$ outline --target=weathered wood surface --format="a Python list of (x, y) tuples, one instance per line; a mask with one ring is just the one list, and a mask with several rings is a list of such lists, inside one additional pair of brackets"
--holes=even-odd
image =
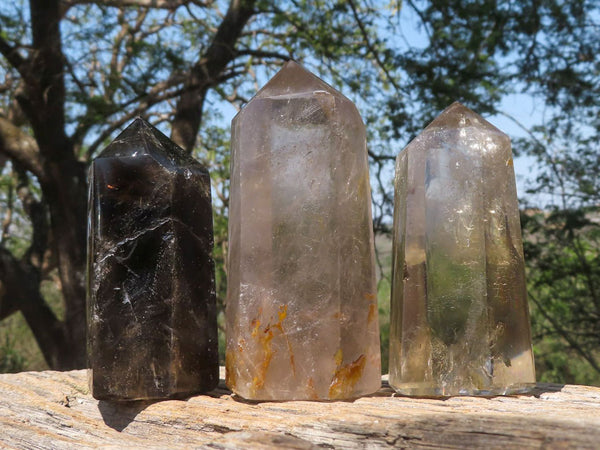
[(347, 402), (276, 402), (248, 403), (235, 398), (223, 385), (208, 395), (196, 396), (184, 401), (167, 401), (151, 403), (116, 404), (96, 401), (89, 395), (85, 371), (59, 372), (48, 371), (0, 375), (0, 448), (192, 448), (196, 447), (229, 448), (399, 447), (496, 448), (600, 448), (600, 388), (541, 384), (533, 395), (486, 398), (465, 397), (445, 399), (410, 398), (395, 396), (386, 383), (377, 394)]

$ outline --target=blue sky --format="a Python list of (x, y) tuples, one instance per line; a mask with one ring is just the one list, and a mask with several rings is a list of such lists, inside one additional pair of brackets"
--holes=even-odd
[[(492, 124), (512, 137), (524, 137), (528, 134), (517, 124), (530, 128), (542, 121), (542, 112), (538, 103), (531, 95), (523, 94), (512, 94), (504, 97), (499, 109), (515, 120), (509, 118), (503, 115), (498, 115), (490, 117), (484, 117)], [(418, 27), (419, 19), (411, 8), (405, 6), (401, 9), (399, 17), (401, 34), (401, 38), (407, 47), (426, 48), (428, 39), (426, 33)], [(533, 204), (540, 204), (545, 200), (541, 197), (534, 197), (525, 193), (528, 183), (536, 178), (537, 172), (535, 158), (528, 156), (522, 156), (514, 159), (514, 165), (517, 182), (517, 190), (520, 199), (526, 199)]]

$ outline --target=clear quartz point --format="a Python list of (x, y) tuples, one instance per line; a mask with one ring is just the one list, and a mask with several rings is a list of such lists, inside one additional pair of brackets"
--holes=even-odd
[(464, 105), (454, 103), (444, 111), (398, 155), (396, 166), (390, 340), (390, 385), (401, 394), (429, 396), (472, 395), (495, 395), (525, 392), (535, 385), (535, 375), (527, 300), (519, 213), (510, 138)]
[(327, 399), (353, 398), (376, 391), (380, 386), (380, 355), (370, 189), (364, 125), (355, 106), (340, 93), (294, 62), (288, 62), (233, 120), (229, 233), (226, 366), (228, 386), (241, 397), (254, 400)]

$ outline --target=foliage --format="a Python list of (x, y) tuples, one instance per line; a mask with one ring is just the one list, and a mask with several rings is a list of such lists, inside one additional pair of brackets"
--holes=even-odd
[(16, 351), (13, 340), (7, 335), (4, 336), (4, 342), (0, 346), (0, 373), (14, 373), (22, 371), (26, 362), (24, 357), (20, 353)]
[(553, 8), (552, 12), (557, 18), (557, 23), (547, 31), (549, 40), (556, 46), (554, 52), (545, 51), (539, 69), (529, 78), (539, 84), (537, 89), (546, 99), (546, 112), (541, 123), (528, 130), (528, 136), (517, 143), (518, 149), (536, 158), (539, 167), (536, 179), (531, 184), (528, 191), (536, 196), (538, 209), (522, 216), (534, 336), (538, 369), (544, 380), (552, 376), (554, 381), (600, 384), (600, 354), (598, 350), (600, 341), (600, 188), (598, 173), (600, 158), (600, 124), (598, 112), (599, 75), (597, 19), (598, 4), (594, 2), (579, 2), (569, 8)]
[[(582, 210), (556, 210), (549, 212), (540, 212), (524, 215), (523, 224), (526, 239), (525, 249), (528, 266), (529, 297), (531, 301), (533, 334), (537, 347), (537, 363), (543, 378), (548, 379), (551, 372), (555, 382), (571, 382), (583, 376), (588, 383), (600, 384), (600, 353), (598, 349), (598, 337), (600, 333), (600, 227), (597, 208)], [(582, 360), (574, 367), (573, 360)]]

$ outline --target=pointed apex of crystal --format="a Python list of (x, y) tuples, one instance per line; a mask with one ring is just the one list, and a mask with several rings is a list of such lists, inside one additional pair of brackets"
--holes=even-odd
[(307, 93), (323, 92), (340, 97), (344, 97), (341, 93), (293, 60), (286, 62), (280, 71), (272, 77), (266, 85), (255, 95), (254, 99), (261, 98), (283, 97), (303, 95)]
[(113, 140), (98, 156), (98, 158), (133, 158), (145, 156), (149, 156), (153, 158), (158, 162), (167, 167), (179, 165), (196, 165), (200, 166), (200, 164), (155, 127), (141, 117), (137, 117), (134, 121)]
[(479, 115), (459, 102), (456, 101), (445, 109), (428, 125), (424, 131), (429, 131), (435, 129), (441, 128), (445, 129), (450, 128), (459, 128), (474, 127), (492, 133), (504, 136), (507, 135)]

